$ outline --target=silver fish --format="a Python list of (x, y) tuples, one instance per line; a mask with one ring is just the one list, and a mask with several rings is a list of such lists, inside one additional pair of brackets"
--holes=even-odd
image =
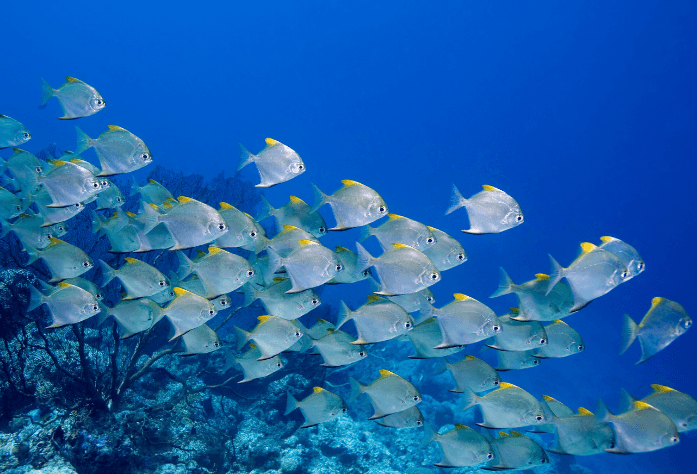
[(317, 212), (313, 212), (310, 206), (301, 199), (295, 196), (290, 196), (290, 202), (277, 209), (272, 207), (264, 195), (261, 195), (262, 207), (256, 220), (260, 221), (271, 216), (275, 217), (277, 229), (281, 229), (286, 225), (294, 226), (304, 230), (312, 235), (317, 239), (327, 234), (327, 226), (322, 216)]
[(515, 227), (523, 223), (524, 217), (519, 204), (509, 195), (501, 190), (489, 185), (483, 185), (483, 190), (466, 200), (453, 183), (452, 189), (451, 204), (447, 211), (446, 215), (462, 207), (466, 207), (470, 223), (470, 229), (461, 231), (472, 234), (481, 234), (498, 233)]
[(203, 354), (209, 353), (217, 350), (221, 348), (222, 344), (215, 331), (205, 324), (201, 325), (183, 334), (181, 338), (184, 349), (184, 356), (188, 355)]
[(155, 180), (149, 179), (147, 183), (141, 187), (137, 184), (136, 178), (132, 176), (131, 190), (129, 195), (133, 196), (139, 193), (145, 202), (161, 206), (169, 200), (174, 199), (171, 193), (163, 186)]
[[(415, 293), (400, 295), (387, 296), (388, 299), (393, 302), (398, 304), (408, 312), (412, 313), (420, 310), (421, 299), (425, 298), (430, 304), (434, 304), (436, 300), (434, 295), (430, 288), (426, 288)], [(375, 292), (379, 290), (379, 285), (376, 284), (375, 287), (371, 286), (371, 291)], [(420, 318), (415, 321), (418, 324), (430, 318)]]
[(325, 335), (321, 337), (314, 339), (311, 344), (323, 358), (323, 362), (322, 366), (329, 367), (337, 367), (349, 365), (359, 361), (367, 357), (368, 353), (364, 346), (353, 344), (354, 340), (353, 336), (345, 332), (331, 328), (325, 330)]
[(26, 248), (29, 258), (25, 266), (34, 262), (39, 258), (43, 259), (52, 274), (51, 283), (60, 281), (69, 278), (77, 277), (92, 269), (93, 265), (92, 261), (88, 255), (78, 247), (55, 238), (51, 238), (50, 243), (44, 250), (37, 250), (28, 245)]
[(500, 470), (523, 469), (531, 469), (535, 467), (550, 463), (550, 460), (542, 447), (530, 438), (516, 431), (510, 431), (510, 435), (504, 432), (499, 432), (499, 437), (489, 440), (494, 452), (494, 459), (481, 469), (496, 471)]
[(370, 276), (370, 270), (366, 269), (361, 272), (356, 272), (356, 267), (358, 255), (345, 247), (337, 246), (335, 252), (335, 254), (339, 259), (344, 267), (344, 270), (326, 283), (329, 284), (345, 284), (352, 283), (364, 280)]
[(337, 256), (329, 249), (317, 243), (302, 238), (299, 242), (300, 247), (284, 259), (271, 249), (266, 249), (269, 257), (269, 267), (274, 271), (283, 266), (287, 272), (293, 287), (285, 293), (289, 294), (301, 292), (307, 289), (316, 287), (334, 278), (344, 268)]
[(475, 392), (483, 392), (499, 387), (501, 380), (500, 376), (492, 366), (482, 360), (470, 355), (466, 355), (464, 359), (455, 363), (449, 363), (445, 358), (446, 369), (450, 371), (457, 387), (450, 392), (462, 393), (468, 390)]
[(163, 315), (167, 317), (173, 329), (170, 340), (171, 341), (191, 330), (202, 325), (214, 317), (217, 313), (215, 306), (208, 300), (176, 286), (173, 290), (175, 294), (175, 298), (163, 309)]
[(629, 275), (624, 281), (631, 279), (645, 270), (645, 264), (642, 258), (634, 248), (621, 240), (607, 236), (603, 236), (600, 240), (602, 241), (601, 248), (610, 252), (618, 258), (629, 271)]
[(18, 219), (11, 223), (4, 220), (0, 221), (1, 228), (0, 233), (0, 238), (6, 236), (8, 232), (13, 231), (21, 242), (25, 250), (29, 247), (40, 249), (45, 249), (50, 243), (51, 238), (59, 236), (48, 226), (43, 227), (44, 219), (39, 215), (25, 213), (20, 215)]
[(114, 269), (103, 261), (99, 260), (103, 278), (102, 287), (104, 287), (114, 278), (118, 278), (127, 293), (125, 300), (151, 296), (171, 286), (168, 280), (158, 269), (142, 261), (128, 257), (126, 257), (124, 265), (118, 269)]
[(119, 187), (109, 181), (111, 185), (97, 195), (96, 206), (96, 210), (111, 209), (116, 209), (121, 207), (125, 203), (125, 199)]
[(86, 209), (85, 204), (81, 202), (73, 204), (69, 206), (57, 208), (49, 207), (53, 202), (46, 189), (42, 188), (34, 197), (34, 202), (44, 220), (43, 226), (49, 226), (66, 221), (70, 219)]
[(336, 329), (335, 325), (321, 318), (317, 318), (316, 323), (312, 326), (310, 328), (306, 328), (305, 334), (314, 339), (319, 339), (323, 337), (328, 334), (328, 329)]
[(549, 256), (552, 268), (548, 285), (548, 293), (563, 277), (567, 280), (575, 299), (575, 304), (571, 312), (578, 311), (595, 299), (610, 291), (629, 277), (629, 271), (615, 255), (588, 242), (583, 242), (581, 246), (582, 251), (578, 257), (566, 268), (561, 267), (551, 255)]
[(548, 343), (538, 348), (534, 357), (541, 358), (561, 358), (581, 352), (585, 350), (585, 345), (581, 335), (567, 324), (560, 320), (556, 320), (545, 327)]
[(256, 254), (267, 248), (269, 241), (263, 228), (258, 222), (252, 219), (252, 222), (254, 226), (254, 232), (250, 232), (251, 242), (241, 248), (252, 252)]
[(243, 372), (244, 376), (243, 380), (238, 381), (238, 383), (243, 383), (270, 375), (281, 369), (284, 365), (284, 361), (280, 356), (276, 356), (263, 360), (259, 360), (261, 353), (255, 344), (250, 344), (250, 349), (241, 355), (237, 357), (230, 351), (228, 353), (229, 363), (226, 359), (226, 367), (232, 367), (235, 363), (239, 364)]
[(441, 275), (433, 263), (420, 251), (407, 245), (399, 243), (393, 243), (391, 248), (377, 258), (373, 257), (357, 242), (358, 257), (356, 271), (362, 271), (370, 267), (374, 267), (381, 284), (381, 290), (375, 294), (386, 296), (413, 293), (420, 291), (440, 281)]
[(443, 341), (434, 348), (439, 349), (470, 344), (483, 340), (502, 332), (502, 328), (495, 313), (488, 307), (475, 299), (463, 294), (456, 293), (452, 302), (438, 309), (422, 298), (420, 320), (436, 317), (440, 326)]
[(388, 214), (388, 220), (379, 226), (374, 228), (369, 225), (364, 226), (361, 230), (359, 241), (362, 242), (372, 235), (376, 237), (380, 243), (383, 249), (389, 248), (391, 243), (401, 243), (412, 247), (423, 252), (432, 247), (436, 242), (436, 238), (427, 226), (411, 219), (395, 214)]
[(389, 213), (388, 208), (385, 202), (377, 192), (367, 186), (352, 180), (341, 180), (344, 186), (331, 195), (326, 195), (313, 184), (315, 202), (312, 211), (316, 211), (323, 205), (328, 203), (332, 209), (337, 226), (328, 230), (344, 230), (369, 224)]
[(192, 272), (196, 273), (201, 280), (206, 290), (205, 297), (210, 298), (234, 291), (249, 281), (254, 275), (254, 271), (248, 261), (240, 256), (228, 252), (217, 247), (210, 246), (205, 256), (199, 259), (195, 263), (190, 260), (181, 252), (177, 252), (179, 263), (179, 277), (184, 278)]
[(523, 351), (497, 351), (498, 363), (496, 370), (500, 372), (511, 370), (518, 370), (535, 367), (540, 365), (540, 359), (535, 357), (534, 356), (534, 348), (533, 350)]
[(0, 114), (0, 149), (10, 147), (16, 147), (26, 142), (31, 139), (31, 135), (27, 129), (19, 122), (5, 115)]
[(104, 292), (96, 284), (89, 280), (79, 277), (75, 277), (64, 280), (64, 282), (78, 287), (83, 289), (91, 293), (98, 301), (102, 301), (104, 297)]
[(108, 316), (113, 316), (121, 331), (121, 339), (125, 339), (151, 328), (164, 314), (162, 308), (149, 298), (142, 298), (135, 300), (128, 300), (122, 301), (107, 311)]
[(620, 354), (624, 353), (635, 339), (639, 338), (642, 354), (637, 364), (644, 362), (662, 350), (687, 331), (692, 326), (692, 320), (681, 305), (665, 298), (655, 297), (652, 301), (651, 307), (638, 326), (629, 315), (624, 314), (624, 324), (622, 334), (622, 346)]
[(24, 207), (21, 199), (20, 199), (12, 193), (4, 188), (0, 187), (0, 218), (5, 220), (14, 218), (22, 213)]
[(255, 155), (248, 151), (244, 146), (240, 144), (241, 152), (237, 172), (251, 163), (255, 163), (260, 174), (261, 182), (255, 187), (265, 188), (273, 186), (289, 180), (303, 173), (306, 168), (304, 162), (294, 150), (278, 141), (270, 138), (266, 138), (266, 146), (262, 151)]
[(148, 165), (152, 162), (152, 156), (149, 149), (142, 140), (123, 128), (113, 125), (109, 125), (107, 130), (94, 140), (77, 127), (77, 148), (76, 153), (80, 154), (89, 148), (93, 146), (99, 159), (102, 171), (99, 176), (108, 176), (131, 172)]
[[(29, 192), (34, 193), (29, 184), (34, 178), (35, 173), (42, 174), (47, 163), (41, 161), (31, 153), (18, 148), (14, 148), (12, 156), (7, 160), (6, 167), (14, 177), (16, 183), (26, 198)], [(1, 129), (2, 125), (2, 116), (0, 116), (0, 133), (2, 133)], [(15, 191), (19, 190), (15, 186)]]
[(228, 231), (215, 241), (215, 245), (222, 248), (239, 247), (247, 246), (253, 243), (257, 237), (258, 232), (256, 228), (254, 219), (247, 214), (226, 203), (221, 202), (218, 212), (228, 226)]
[(407, 337), (415, 348), (416, 354), (408, 356), (411, 359), (422, 359), (444, 357), (460, 352), (465, 346), (459, 346), (443, 349), (433, 349), (433, 347), (439, 344), (442, 340), (442, 336), (439, 324), (435, 318), (431, 318), (415, 326), (402, 337)]
[[(89, 171), (82, 167), (70, 162), (60, 160), (56, 160), (52, 163), (56, 166), (47, 173), (42, 176), (35, 174), (28, 180), (28, 186), (31, 188), (37, 183), (43, 186), (53, 201), (46, 207), (64, 207), (76, 204), (84, 201), (98, 194), (103, 190), (101, 180), (97, 178)], [(33, 173), (30, 169), (28, 173)]]
[(53, 89), (46, 81), (42, 79), (42, 94), (40, 108), (45, 107), (47, 102), (53, 97), (57, 98), (61, 106), (64, 115), (58, 118), (64, 120), (75, 119), (92, 115), (103, 109), (106, 105), (104, 100), (100, 94), (94, 88), (83, 82), (73, 77), (66, 77), (66, 82), (57, 89)]
[(413, 319), (405, 310), (395, 303), (374, 295), (368, 295), (368, 302), (352, 312), (345, 303), (341, 300), (338, 318), (337, 329), (342, 327), (349, 319), (354, 321), (358, 334), (358, 339), (352, 344), (369, 344), (386, 341), (407, 333), (413, 328), (414, 323)]
[(362, 385), (353, 378), (349, 378), (351, 389), (350, 401), (354, 400), (364, 393), (368, 395), (375, 411), (374, 415), (369, 418), (371, 420), (378, 419), (394, 413), (400, 412), (421, 402), (422, 398), (419, 392), (410, 382), (396, 374), (381, 368), (380, 372), (381, 376), (370, 384), (366, 386)]
[[(664, 413), (674, 422), (679, 432), (685, 432), (697, 429), (697, 401), (689, 395), (676, 390), (669, 387), (657, 384), (651, 384), (653, 392), (640, 401), (648, 404)], [(623, 397), (625, 398), (624, 411), (633, 408), (633, 404), (636, 399), (623, 390)]]
[(511, 308), (511, 315), (504, 315), (499, 317), (498, 320), (502, 330), (500, 334), (494, 336), (493, 341), (488, 341), (486, 346), (503, 351), (525, 351), (544, 346), (548, 343), (548, 338), (545, 330), (541, 323), (537, 321), (518, 321), (510, 318), (518, 314), (517, 308)]
[(287, 279), (282, 279), (261, 291), (256, 289), (253, 284), (247, 283), (244, 287), (245, 298), (243, 306), (248, 306), (259, 298), (261, 300), (268, 314), (287, 320), (293, 320), (301, 317), (317, 307), (321, 304), (321, 299), (313, 289), (310, 289), (297, 293), (286, 294), (292, 287), (292, 283)]
[(510, 383), (500, 382), (499, 388), (481, 397), (477, 396), (472, 390), (464, 390), (461, 410), (466, 410), (472, 406), (479, 405), (483, 416), (483, 423), (476, 423), (480, 426), (487, 428), (496, 428), (500, 429), (511, 428), (517, 428), (530, 425), (541, 425), (549, 421), (539, 401), (526, 391)]
[(286, 258), (293, 252), (301, 247), (300, 240), (305, 240), (319, 244), (319, 241), (311, 234), (297, 227), (290, 225), (284, 225), (281, 231), (272, 239), (267, 242), (266, 247), (271, 248), (281, 257)]
[(48, 328), (55, 328), (80, 322), (85, 320), (97, 314), (101, 311), (98, 301), (91, 293), (73, 285), (61, 282), (56, 290), (52, 292), (49, 296), (45, 296), (34, 287), (29, 284), (30, 294), (30, 299), (27, 312), (34, 310), (43, 304), (47, 304), (52, 318), (52, 323)]
[(502, 267), (500, 270), (500, 277), (499, 288), (489, 298), (494, 298), (511, 293), (515, 293), (518, 299), (519, 314), (510, 317), (519, 321), (550, 321), (562, 318), (569, 315), (575, 303), (574, 296), (568, 284), (562, 281), (557, 282), (551, 291), (547, 292), (549, 285), (549, 276), (545, 274), (537, 274), (535, 279), (519, 285), (515, 284)]
[(288, 390), (287, 397), (286, 409), (284, 414), (287, 415), (297, 408), (299, 408), (305, 417), (305, 423), (300, 427), (308, 428), (334, 419), (344, 414), (348, 411), (347, 405), (341, 397), (320, 387), (314, 387), (311, 395), (300, 401), (296, 400)]
[(458, 241), (448, 234), (435, 228), (428, 226), (428, 228), (432, 233), (436, 239), (436, 243), (422, 252), (431, 260), (439, 271), (444, 271), (455, 267), (467, 261), (467, 255), (463, 247)]
[(455, 428), (441, 435), (434, 431), (427, 422), (425, 425), (425, 435), (422, 444), (422, 448), (433, 442), (439, 442), (443, 455), (443, 459), (434, 466), (450, 468), (474, 466), (494, 459), (494, 452), (489, 442), (484, 436), (465, 425), (459, 424), (455, 424)]
[(252, 339), (261, 352), (261, 354), (258, 360), (268, 359), (280, 353), (289, 348), (299, 340), (303, 336), (303, 332), (293, 322), (269, 315), (258, 316), (259, 324), (250, 332), (245, 331), (234, 325), (234, 329), (237, 336), (237, 349), (240, 350), (249, 341)]
[(403, 411), (391, 414), (373, 421), (382, 426), (399, 429), (422, 427), (425, 421), (423, 415), (417, 406), (414, 406)]

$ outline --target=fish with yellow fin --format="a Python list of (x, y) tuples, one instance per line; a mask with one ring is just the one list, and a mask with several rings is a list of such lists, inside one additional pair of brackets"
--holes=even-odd
[(483, 234), (498, 233), (515, 227), (523, 223), (524, 219), (523, 213), (518, 203), (509, 195), (501, 190), (489, 185), (483, 185), (483, 190), (468, 199), (464, 198), (457, 188), (453, 183), (450, 207), (446, 210), (446, 215), (462, 207), (467, 210), (470, 223), (470, 229), (461, 231), (470, 234)]
[(250, 152), (240, 143), (241, 152), (237, 171), (252, 163), (256, 164), (262, 182), (255, 187), (265, 188), (273, 186), (287, 181), (301, 174), (307, 170), (301, 157), (294, 150), (280, 142), (271, 138), (266, 138), (266, 146), (262, 151), (255, 155)]
[(63, 116), (58, 118), (62, 120), (70, 120), (89, 116), (98, 112), (104, 108), (106, 104), (103, 98), (96, 89), (82, 81), (73, 77), (66, 77), (66, 82), (54, 90), (46, 81), (42, 79), (42, 94), (40, 108), (45, 107), (47, 102), (54, 96), (58, 100), (63, 111)]

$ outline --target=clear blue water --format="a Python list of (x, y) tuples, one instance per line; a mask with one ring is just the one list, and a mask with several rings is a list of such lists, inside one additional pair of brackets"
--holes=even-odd
[[(622, 313), (641, 319), (655, 295), (679, 301), (691, 315), (697, 315), (694, 293), (697, 260), (694, 244), (696, 195), (694, 190), (697, 113), (697, 4), (689, 1), (483, 2), (221, 2), (180, 8), (171, 2), (124, 2), (16, 2), (2, 5), (0, 112), (22, 121), (34, 136), (23, 148), (36, 152), (52, 141), (64, 149), (75, 149), (75, 122), (55, 120), (60, 113), (56, 100), (39, 111), (40, 77), (57, 87), (68, 74), (95, 86), (107, 101), (107, 109), (78, 123), (91, 137), (100, 134), (108, 124), (117, 124), (144, 138), (159, 165), (213, 177), (222, 169), (235, 173), (239, 142), (257, 152), (268, 135), (298, 150), (309, 170), (292, 181), (264, 191), (271, 203), (280, 207), (291, 193), (312, 201), (311, 181), (328, 193), (338, 188), (340, 179), (354, 179), (378, 190), (394, 211), (458, 236), (469, 255), (469, 262), (445, 273), (443, 281), (432, 288), (441, 305), (456, 291), (474, 296), (502, 314), (516, 299), (487, 299), (497, 286), (500, 265), (519, 283), (549, 269), (548, 252), (566, 266), (576, 255), (579, 243), (610, 235), (626, 240), (643, 255), (648, 271), (565, 320), (583, 335), (587, 351), (573, 358), (547, 361), (534, 370), (505, 373), (504, 378), (538, 395), (548, 394), (570, 405), (593, 409), (600, 396), (615, 410), (621, 386), (642, 397), (656, 382), (697, 396), (694, 329), (645, 364), (637, 366), (638, 346), (618, 357)], [(505, 190), (520, 202), (526, 217), (524, 225), (499, 235), (473, 236), (458, 232), (467, 226), (463, 213), (445, 216), (452, 181), (467, 195), (486, 183)], [(599, 455), (578, 460), (596, 472), (691, 472), (696, 438), (686, 434), (678, 446), (653, 453), (630, 456)], [(328, 237), (324, 245), (353, 245), (358, 231)], [(341, 292), (332, 288), (325, 297), (336, 305)], [(352, 289), (355, 305), (369, 290)], [(243, 174), (257, 180), (252, 166)], [(141, 180), (148, 168), (135, 174)]]

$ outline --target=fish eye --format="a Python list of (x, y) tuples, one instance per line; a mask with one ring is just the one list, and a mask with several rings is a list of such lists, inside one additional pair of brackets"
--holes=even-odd
[(122, 202), (122, 201), (121, 197), (116, 197), (116, 202)]
[(414, 396), (413, 397), (413, 401), (417, 402), (420, 401), (420, 396), (416, 395)]
[(429, 244), (434, 243), (434, 239), (431, 237), (429, 238), (427, 238), (426, 243), (428, 243)]
[(691, 326), (692, 322), (691, 320), (687, 320), (686, 322), (685, 320), (684, 326), (685, 328), (689, 328)]
[(31, 137), (31, 135), (29, 133), (25, 132), (23, 133), (23, 137), (27, 139)]
[(461, 261), (464, 261), (465, 259), (465, 255), (462, 253), (461, 253), (457, 255), (457, 259)]
[(681, 425), (681, 427), (687, 428), (688, 427), (688, 423), (686, 422), (682, 422)]
[(543, 345), (547, 344), (547, 340), (545, 338), (541, 338), (543, 339), (540, 339), (539, 343), (541, 344), (539, 345)]
[(365, 351), (361, 351), (357, 354), (361, 357), (365, 357), (367, 354)]
[(404, 325), (406, 329), (410, 329), (412, 327), (412, 323), (408, 321), (404, 323)]
[(90, 262), (86, 261), (82, 263), (83, 267), (88, 267), (90, 266)]
[(439, 276), (438, 274), (434, 272), (430, 276), (431, 280), (435, 281), (437, 280)]
[(159, 286), (163, 287), (166, 286), (166, 282), (165, 280), (161, 280), (158, 282)]
[(256, 237), (257, 234), (256, 231), (252, 231), (251, 233), (250, 231), (250, 235), (252, 238)]
[(387, 210), (385, 206), (380, 206), (379, 209), (379, 213), (381, 213), (381, 214), (386, 212), (386, 210)]
[(100, 99), (97, 100), (97, 105), (103, 105), (104, 102)]
[(627, 271), (623, 271), (621, 275), (621, 278), (624, 279), (628, 277), (629, 273)]
[(141, 158), (145, 161), (147, 161), (150, 157), (148, 153), (143, 153), (142, 155), (141, 153)]
[(214, 342), (214, 346), (216, 347), (220, 346), (220, 343), (218, 342)]
[(280, 362), (279, 361), (276, 365), (278, 366), (276, 367), (280, 367), (278, 368), (282, 367), (282, 363)]
[(213, 316), (215, 313), (216, 312), (212, 309), (209, 309), (209, 315)]
[(518, 222), (522, 222), (523, 220), (523, 216), (520, 214), (519, 213), (516, 217), (516, 221)]
[(490, 452), (487, 455), (487, 459), (490, 460), (494, 458), (494, 454)]
[(533, 365), (539, 365), (540, 362), (539, 359), (536, 359), (533, 361)]
[(498, 380), (494, 380), (493, 384), (497, 386), (499, 385), (499, 381)]
[(254, 270), (251, 270), (251, 269), (247, 271), (247, 276), (249, 277), (253, 277), (255, 273), (254, 274)]
[(36, 167), (35, 170), (37, 173), (41, 173), (42, 172), (42, 168), (40, 167)]
[(220, 300), (221, 307), (222, 306), (228, 305), (227, 304), (227, 300), (224, 299)]
[(428, 295), (427, 300), (429, 303), (433, 303), (435, 302), (435, 298), (433, 296), (429, 296)]
[(296, 330), (294, 334), (295, 337), (301, 337), (302, 335), (302, 333), (298, 330)]
[(542, 460), (541, 458), (541, 463), (543, 464), (547, 462), (547, 460), (543, 458)]
[(582, 344), (578, 346), (578, 350), (581, 351), (585, 350), (584, 349), (584, 344), (583, 346)]
[(313, 305), (317, 305), (320, 302), (318, 298), (314, 298), (311, 300), (311, 304)]
[(77, 207), (78, 209), (82, 207), (82, 203), (79, 202), (74, 205), (76, 209)]
[(339, 272), (343, 270), (343, 266), (341, 264), (337, 264), (336, 267), (336, 271)]
[(499, 332), (501, 329), (499, 325), (494, 325), (492, 329), (493, 329), (494, 332)]
[(219, 226), (218, 227), (219, 231), (222, 231), (226, 229), (226, 225), (222, 223), (221, 223), (217, 225)]
[(320, 232), (318, 233), (324, 234), (326, 232), (326, 228), (324, 227), (319, 227), (318, 231)]
[(416, 420), (416, 424), (417, 426), (421, 426), (423, 425), (423, 421), (421, 420)]
[(17, 205), (16, 208), (17, 211), (21, 211), (21, 206), (19, 205)]
[(104, 296), (100, 293), (96, 293), (98, 294), (95, 294), (95, 297), (98, 299), (102, 299), (103, 297)]
[(95, 189), (99, 187), (101, 185), (97, 182), (93, 182), (93, 188), (95, 188)]
[(343, 413), (347, 412), (347, 408), (345, 407), (343, 407), (342, 410)]
[(535, 418), (535, 420), (539, 422), (544, 420), (542, 419), (544, 419), (542, 415), (537, 415)]
[(175, 294), (172, 290), (171, 292), (170, 290), (169, 295), (171, 297), (175, 296)]
[(637, 266), (638, 269), (641, 270), (643, 269), (645, 264), (643, 263), (645, 262), (640, 262)]
[(299, 164), (298, 167), (298, 169), (302, 170), (304, 169), (304, 165), (303, 164)]
[(360, 274), (364, 277), (366, 277), (370, 274), (369, 270), (365, 270)]
[(94, 310), (92, 311), (97, 311), (99, 309), (98, 305), (93, 305), (92, 309)]
[(610, 443), (609, 445), (609, 449), (613, 449), (617, 446), (613, 443)]
[(674, 444), (678, 442), (679, 440), (679, 438), (674, 436), (670, 438), (670, 442)]

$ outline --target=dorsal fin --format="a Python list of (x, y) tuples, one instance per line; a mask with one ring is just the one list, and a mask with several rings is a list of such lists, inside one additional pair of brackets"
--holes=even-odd
[(510, 307), (509, 309), (512, 314), (519, 314), (520, 312), (519, 308), (514, 307)]
[(517, 432), (518, 431), (511, 430), (510, 432), (511, 436), (516, 437), (522, 437), (521, 433)]
[(367, 296), (368, 302), (371, 303), (377, 302), (382, 300), (382, 298), (376, 295), (372, 294), (371, 294)]
[(499, 431), (499, 436), (503, 438), (504, 437), (510, 436), (509, 435), (509, 434), (505, 432), (501, 431)]
[(63, 243), (63, 241), (54, 237), (53, 236), (50, 240), (50, 244), (43, 250), (45, 250), (56, 245)]
[(485, 191), (503, 192), (503, 191), (499, 189), (489, 185), (484, 185), (482, 186)]
[(472, 298), (468, 296), (460, 293), (456, 293), (453, 295), (456, 300), (460, 301), (464, 301)]
[(111, 131), (127, 131), (121, 127), (114, 125), (108, 125), (108, 129)]
[(652, 308), (658, 305), (663, 299), (662, 297), (654, 297), (652, 300)]
[(208, 253), (212, 255), (215, 255), (223, 251), (221, 248), (214, 246), (209, 246), (208, 249)]
[(63, 160), (54, 160), (53, 159), (52, 164), (57, 167), (64, 166), (67, 162)]
[(148, 182), (151, 184), (159, 184), (159, 183), (152, 179), (148, 179)]
[(546, 281), (550, 279), (550, 276), (546, 274), (540, 273), (536, 274), (535, 275), (535, 276), (537, 280)]
[(464, 359), (465, 360), (469, 361), (476, 360), (477, 360), (477, 358), (471, 355), (466, 355)]
[(675, 391), (675, 390), (669, 387), (657, 384), (652, 384), (651, 387), (652, 388), (657, 392), (665, 393)]
[(569, 326), (568, 325), (568, 324), (563, 321), (559, 319), (555, 320), (549, 325), (557, 324), (561, 324)]
[(435, 227), (427, 226), (428, 230), (432, 231), (430, 232), (438, 231), (438, 229), (433, 228)]
[(234, 209), (232, 208), (234, 207), (229, 204), (224, 202), (220, 202), (219, 204), (220, 206), (220, 210), (225, 210)]
[(388, 218), (391, 220), (404, 219), (404, 217), (400, 215), (394, 214), (388, 214)]
[(578, 410), (577, 410), (580, 415), (589, 416), (594, 416), (592, 412), (583, 407), (579, 407)]
[(254, 218), (252, 216), (245, 212), (243, 212), (243, 214), (253, 221), (254, 221)]
[(379, 372), (381, 375), (381, 377), (397, 376), (397, 375), (390, 371), (384, 369), (380, 369)]
[(266, 322), (272, 319), (272, 316), (268, 315), (262, 315), (257, 317), (258, 321), (263, 322), (261, 323)]
[(333, 328), (327, 328), (326, 330), (327, 334), (333, 334), (333, 333), (338, 331), (337, 329)]
[(272, 282), (279, 283), (287, 280), (287, 278), (279, 277), (274, 277)]
[(126, 264), (141, 263), (139, 260), (129, 257), (126, 257), (125, 260), (128, 263)]
[(393, 248), (396, 249), (414, 249), (414, 248), (408, 245), (401, 243), (392, 243)]
[(350, 180), (341, 180), (342, 184), (347, 187), (352, 186), (358, 185), (363, 186), (362, 184), (356, 181)]
[(204, 251), (200, 250), (196, 250), (196, 256), (199, 257), (203, 257), (207, 254)]
[(69, 160), (72, 163), (76, 164), (85, 163), (85, 161), (77, 158), (73, 158)]
[(171, 203), (167, 201), (162, 204), (163, 209), (164, 208), (166, 209), (170, 209), (175, 206)]
[(553, 397), (543, 394), (542, 396), (543, 400), (548, 402), (551, 401), (556, 401)]
[(589, 242), (584, 242), (580, 244), (580, 245), (582, 249), (582, 254), (585, 254), (593, 250), (594, 249), (598, 247)]
[[(126, 215), (131, 218), (135, 218), (136, 216), (137, 215), (133, 213), (128, 211), (125, 211)], [(118, 213), (114, 213), (115, 215)]]
[(340, 253), (341, 252), (351, 252), (350, 250), (344, 247), (338, 246), (337, 246), (335, 251)]
[(293, 225), (284, 224), (283, 227), (283, 231), (281, 232), (287, 232), (295, 230), (303, 230)]
[(432, 323), (437, 321), (438, 320), (434, 317), (432, 317), (428, 319), (423, 322), (422, 324), (425, 323)]
[[(14, 147), (13, 150), (14, 154), (17, 154), (26, 152), (25, 150), (18, 148)], [(2, 115), (0, 115), (0, 117), (5, 117), (9, 118), (9, 117)]]
[(607, 243), (617, 239), (614, 238), (609, 236), (603, 236), (599, 239), (604, 243)]
[(184, 296), (188, 294), (193, 294), (187, 290), (184, 289), (179, 287), (174, 287), (173, 290), (176, 296), (176, 297), (180, 297)]
[(153, 203), (147, 203), (149, 206), (156, 210), (159, 210), (157, 206)]
[(268, 147), (269, 146), (273, 146), (278, 144), (279, 143), (278, 141), (271, 138), (266, 138), (265, 141)]
[(454, 425), (457, 430), (461, 430), (470, 429), (467, 425), (461, 424), (456, 424)]
[(323, 388), (319, 387), (315, 386), (317, 387), (313, 387), (313, 392), (315, 393), (319, 393), (325, 391)]
[(635, 409), (638, 410), (652, 409), (653, 407), (647, 403), (637, 400), (633, 402), (634, 404)]
[(73, 77), (67, 76), (66, 78), (66, 82), (70, 83), (83, 82), (78, 79)]
[(184, 196), (180, 196), (177, 198), (178, 202), (183, 204), (195, 201), (194, 199)]
[(305, 202), (301, 199), (296, 196), (292, 195), (289, 197), (291, 203), (296, 204), (305, 204)]
[(59, 284), (58, 282), (58, 287), (62, 288), (66, 288), (71, 286), (71, 285), (65, 282), (60, 282)]
[(505, 382), (500, 382), (499, 386), (500, 388), (498, 389), (505, 389), (514, 388), (518, 388), (518, 387), (512, 384)]
[(297, 243), (303, 247), (310, 245), (321, 245), (316, 242), (306, 239), (300, 239)]
[(326, 323), (328, 322), (324, 319), (320, 318), (316, 318), (317, 323)]
[(257, 348), (256, 344), (252, 343), (250, 343), (249, 346), (250, 349), (257, 349)]

